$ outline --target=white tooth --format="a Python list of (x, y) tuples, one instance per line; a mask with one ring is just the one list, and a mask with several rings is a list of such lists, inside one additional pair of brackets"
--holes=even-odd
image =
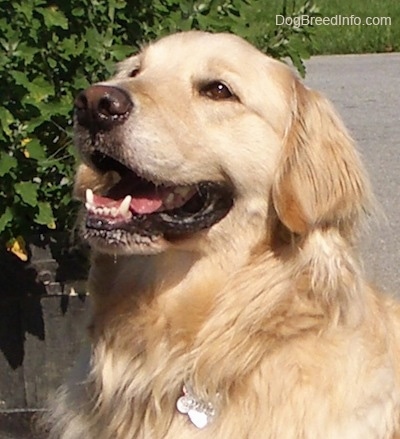
[(86, 202), (90, 204), (94, 204), (94, 198), (93, 191), (90, 189), (86, 189)]
[(189, 192), (190, 191), (190, 187), (186, 187), (182, 186), (181, 187), (177, 187), (174, 192), (180, 195), (184, 198)]
[(112, 216), (115, 217), (117, 215), (118, 211), (119, 210), (115, 207), (112, 207), (110, 210)]
[(86, 201), (85, 206), (88, 211), (92, 211), (93, 209), (93, 205), (88, 202), (87, 203)]
[(165, 201), (165, 205), (168, 207), (172, 204), (173, 204), (174, 199), (174, 195), (175, 194), (171, 193), (166, 197)]
[(110, 209), (106, 207), (104, 207), (103, 210), (103, 214), (106, 215), (110, 215)]
[(129, 211), (130, 204), (132, 200), (132, 197), (129, 195), (127, 195), (122, 202), (119, 207), (117, 213), (119, 213), (122, 215), (126, 215)]

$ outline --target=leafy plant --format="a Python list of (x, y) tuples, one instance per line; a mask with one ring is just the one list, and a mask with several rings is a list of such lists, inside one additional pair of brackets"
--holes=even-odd
[[(312, 34), (312, 28), (287, 26), (278, 27), (269, 20), (264, 0), (136, 0), (130, 2), (126, 0), (72, 0), (68, 2), (61, 0), (48, 1), (44, 0), (0, 0), (0, 90), (3, 105), (0, 109), (0, 224), (1, 242), (20, 255), (24, 253), (24, 238), (50, 230), (70, 230), (73, 226), (77, 208), (70, 196), (76, 158), (71, 138), (73, 98), (79, 90), (109, 75), (115, 63), (133, 52), (141, 43), (176, 31), (194, 29), (231, 32), (239, 34), (275, 57), (290, 57), (300, 72), (304, 73), (302, 60), (307, 54), (304, 50)], [(293, 0), (290, 13), (285, 0), (282, 13), (316, 15), (316, 11), (310, 1), (303, 1), (299, 8)]]

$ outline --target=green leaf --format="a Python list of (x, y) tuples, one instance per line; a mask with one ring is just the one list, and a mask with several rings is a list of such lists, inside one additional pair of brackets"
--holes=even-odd
[(88, 47), (92, 48), (94, 51), (98, 51), (102, 50), (104, 46), (103, 42), (103, 38), (101, 34), (94, 28), (91, 28), (87, 29), (85, 34), (84, 37)]
[[(72, 104), (71, 106), (72, 99), (67, 97), (63, 97), (59, 100), (54, 102), (35, 102), (35, 106), (39, 109), (42, 118), (49, 120), (54, 116), (61, 116), (59, 115), (66, 116), (72, 114)], [(24, 99), (24, 102), (34, 103), (32, 100)]]
[(39, 211), (35, 217), (35, 221), (36, 223), (41, 225), (45, 225), (52, 229), (56, 228), (55, 227), (54, 221), (55, 221), (54, 217), (53, 212), (49, 203), (47, 202), (39, 202), (38, 205)]
[(89, 81), (83, 76), (79, 76), (75, 78), (74, 77), (72, 84), (74, 89), (77, 90), (82, 90), (86, 88), (90, 85)]
[(57, 61), (56, 60), (52, 58), (48, 58), (47, 61), (51, 69), (52, 67), (52, 69), (56, 68), (57, 64)]
[(84, 42), (80, 41), (78, 46), (76, 39), (76, 36), (71, 36), (70, 38), (66, 38), (61, 41), (59, 46), (60, 52), (60, 56), (61, 56), (65, 59), (70, 59), (72, 55), (76, 56), (83, 52), (84, 48)]
[(12, 131), (10, 127), (12, 123), (14, 123), (15, 119), (13, 115), (9, 110), (4, 107), (0, 107), (0, 123), (3, 130), (6, 135), (10, 137), (12, 135)]
[(7, 207), (5, 211), (0, 217), (0, 233), (2, 233), (5, 229), (9, 222), (12, 220), (13, 216), (12, 211), (10, 207)]
[(23, 60), (24, 64), (27, 65), (31, 64), (36, 54), (40, 52), (40, 49), (36, 47), (32, 47), (28, 46), (25, 42), (21, 42), (23, 43), (19, 44), (18, 49), (14, 52), (14, 56), (16, 56)]
[(15, 168), (18, 164), (17, 160), (13, 157), (3, 151), (0, 155), (0, 175), (1, 177), (6, 175), (11, 169)]
[(26, 122), (26, 129), (27, 134), (34, 134), (35, 129), (39, 126), (40, 126), (46, 122), (46, 120), (43, 120), (42, 114), (36, 117), (35, 118), (33, 114), (32, 115), (30, 120)]
[(82, 7), (76, 7), (71, 11), (73, 16), (77, 17), (81, 17), (85, 15), (85, 9)]
[(122, 9), (126, 7), (127, 3), (125, 0), (116, 0), (113, 5), (116, 9)]
[(37, 198), (38, 184), (31, 182), (21, 182), (15, 184), (15, 192), (21, 197), (22, 201), (30, 206), (35, 207), (36, 207), (38, 203)]
[(113, 57), (115, 60), (120, 61), (129, 56), (133, 54), (133, 49), (131, 46), (123, 45), (114, 45), (113, 44), (111, 53)]
[(80, 6), (76, 7), (78, 8), (71, 9), (73, 10), (71, 12), (74, 17), (83, 17), (85, 14), (85, 9)]
[(32, 100), (36, 102), (40, 102), (46, 98), (54, 95), (54, 86), (44, 78), (38, 77), (31, 81), (28, 87)]
[(38, 139), (33, 139), (26, 145), (26, 149), (28, 153), (30, 158), (37, 160), (42, 160), (46, 158), (46, 156), (44, 148), (41, 144)]
[(68, 21), (63, 12), (58, 9), (57, 6), (51, 6), (47, 8), (43, 8), (37, 9), (43, 16), (46, 27), (50, 28), (53, 27), (60, 27), (65, 30), (69, 29), (68, 28)]
[(10, 72), (16, 84), (23, 86), (26, 90), (29, 90), (29, 84), (30, 82), (28, 77), (27, 77), (26, 73), (19, 71), (18, 71), (15, 70)]

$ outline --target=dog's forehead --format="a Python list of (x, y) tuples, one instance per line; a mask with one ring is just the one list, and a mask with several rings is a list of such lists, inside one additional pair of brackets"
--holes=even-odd
[(184, 32), (171, 35), (163, 38), (151, 44), (145, 48), (146, 57), (152, 58), (154, 56), (158, 58), (164, 55), (167, 60), (181, 59), (183, 53), (190, 58), (213, 58), (218, 57), (222, 59), (228, 59), (238, 53), (242, 56), (253, 54), (253, 55), (260, 54), (258, 50), (241, 38), (231, 34), (215, 34), (193, 31), (195, 32)]
[(173, 34), (163, 38), (145, 48), (139, 57), (144, 67), (155, 68), (159, 67), (183, 73), (187, 71), (189, 73), (203, 69), (218, 70), (246, 71), (247, 75), (252, 73), (249, 65), (256, 66), (253, 72), (257, 72), (257, 66), (263, 68), (279, 68), (279, 63), (266, 56), (248, 42), (237, 36), (230, 34), (215, 34), (196, 31)]

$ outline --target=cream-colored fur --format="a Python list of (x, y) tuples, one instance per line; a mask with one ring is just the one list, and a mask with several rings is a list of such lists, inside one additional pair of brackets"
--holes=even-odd
[[(287, 66), (269, 58), (236, 36), (193, 32), (173, 35), (146, 47), (139, 55), (123, 62), (114, 78), (107, 82), (130, 92), (136, 109), (118, 131), (122, 157), (151, 179), (182, 184), (208, 180), (229, 182), (234, 189), (234, 206), (225, 218), (207, 230), (181, 240), (160, 239), (147, 249), (140, 243), (119, 255), (104, 247), (94, 248), (89, 282), (93, 303), (90, 364), (62, 388), (50, 407), (51, 438), (74, 439), (389, 439), (400, 438), (400, 339), (400, 313), (398, 305), (376, 292), (366, 283), (353, 247), (362, 219), (371, 206), (370, 189), (357, 152), (341, 121), (325, 98), (303, 86)], [(190, 384), (197, 397), (213, 404), (217, 412), (211, 424), (200, 430), (175, 408), (185, 382)], [(100, 175), (83, 163), (77, 174), (76, 195), (81, 198), (88, 187), (98, 192), (111, 185), (112, 175)], [(229, 84), (239, 99), (235, 101), (214, 101), (198, 95), (198, 84), (207, 80), (221, 80)], [(79, 127), (75, 128), (78, 148), (87, 142), (87, 133)], [(128, 74), (139, 67), (139, 73), (132, 79)]]

